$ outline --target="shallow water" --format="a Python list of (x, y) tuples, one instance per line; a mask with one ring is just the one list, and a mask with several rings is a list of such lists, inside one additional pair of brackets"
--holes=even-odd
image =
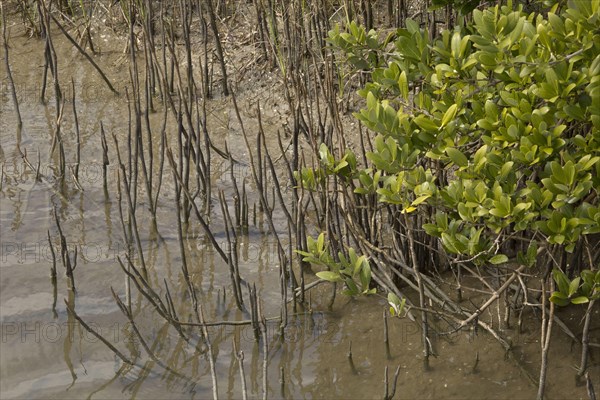
[[(100, 120), (109, 136), (115, 134), (123, 151), (127, 135), (127, 102), (124, 95), (111, 95), (90, 65), (55, 32), (61, 82), (69, 99), (68, 81), (74, 79), (81, 140), (80, 191), (69, 176), (63, 191), (55, 180), (56, 153), (50, 155), (56, 113), (50, 85), (48, 106), (39, 102), (43, 57), (43, 42), (24, 38), (14, 26), (10, 58), (24, 124), (22, 131), (17, 131), (14, 107), (4, 69), (0, 89), (0, 160), (3, 170), (0, 198), (1, 248), (0, 269), (0, 321), (2, 328), (0, 359), (0, 398), (212, 398), (212, 382), (205, 345), (199, 343), (199, 331), (190, 330), (191, 344), (184, 341), (133, 288), (131, 307), (145, 340), (169, 371), (148, 357), (111, 295), (111, 287), (124, 300), (127, 281), (117, 261), (127, 253), (116, 194), (117, 175), (114, 145), (110, 139), (109, 193), (103, 193)], [(389, 319), (390, 354), (383, 345), (383, 311), (387, 303), (379, 296), (353, 300), (338, 295), (330, 308), (331, 286), (322, 285), (311, 291), (309, 307), (292, 312), (282, 338), (276, 322), (268, 322), (266, 363), (268, 396), (272, 398), (382, 398), (384, 391), (384, 369), (389, 366), (389, 380), (400, 366), (396, 398), (533, 398), (537, 389), (522, 372), (537, 373), (539, 360), (539, 336), (535, 330), (519, 334), (507, 331), (518, 351), (508, 357), (494, 339), (482, 333), (464, 332), (436, 340), (430, 371), (424, 371), (418, 326), (407, 319)], [(189, 315), (190, 301), (181, 271), (181, 258), (175, 222), (173, 184), (167, 164), (158, 210), (157, 230), (152, 229), (144, 191), (138, 193), (141, 241), (151, 281), (160, 295), (164, 295), (167, 281), (179, 315)], [(240, 368), (231, 344), (234, 340), (244, 353), (244, 373), (250, 398), (263, 396), (264, 341), (256, 342), (250, 325), (211, 327), (208, 331), (214, 354), (219, 397), (242, 398)], [(247, 314), (236, 310), (227, 266), (210, 246), (199, 227), (193, 225), (184, 241), (192, 281), (208, 321), (249, 319)], [(281, 305), (276, 242), (260, 215), (247, 236), (240, 236), (240, 266), (242, 278), (256, 285), (267, 317), (278, 316)], [(586, 398), (585, 389), (572, 382), (579, 352), (558, 330), (550, 356), (548, 398)], [(227, 99), (210, 102), (210, 131), (219, 147), (226, 141), (241, 163), (233, 167), (237, 181), (251, 180), (245, 145), (233, 117), (231, 106)], [(77, 247), (80, 258), (75, 272), (77, 293), (68, 290), (62, 264), (58, 263), (58, 281), (56, 297), (49, 277), (52, 258), (47, 236), (48, 230), (56, 247), (57, 237), (53, 211), (57, 210), (71, 253)], [(100, 341), (79, 326), (67, 312), (63, 299), (91, 326), (127, 355), (141, 353), (134, 366), (123, 369), (123, 362)], [(128, 85), (127, 67), (117, 59), (121, 55), (107, 51), (96, 58), (121, 90)], [(67, 101), (62, 129), (67, 151), (67, 164), (74, 164), (75, 137), (71, 106)], [(229, 163), (215, 159), (213, 173), (215, 187), (232, 196)], [(274, 136), (281, 125), (277, 113), (265, 117), (265, 130)], [(219, 207), (216, 201), (214, 211), (217, 241), (225, 247), (227, 237), (219, 231)], [(40, 163), (41, 183), (23, 160), (19, 148), (33, 165)], [(159, 132), (163, 113), (159, 110), (150, 118), (154, 133)], [(280, 236), (287, 238), (286, 217), (276, 214)], [(243, 115), (249, 129), (256, 127), (256, 118), (249, 112)], [(246, 94), (249, 103), (261, 94), (249, 90)], [(167, 132), (177, 130), (171, 118)]]

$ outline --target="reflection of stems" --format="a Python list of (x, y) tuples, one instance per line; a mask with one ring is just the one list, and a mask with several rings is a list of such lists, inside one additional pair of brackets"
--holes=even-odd
[(358, 373), (358, 371), (357, 371), (353, 361), (352, 348), (352, 341), (350, 341), (349, 344), (349, 349), (347, 355), (347, 356), (351, 370), (351, 371), (353, 375), (357, 375)]
[[(63, 356), (71, 375), (72, 381), (67, 390), (72, 387), (75, 383), (77, 376), (74, 369), (73, 363), (70, 357), (71, 350), (74, 339), (74, 334), (73, 329), (74, 327), (73, 314), (68, 314), (67, 327), (68, 331), (64, 343), (64, 347)], [(64, 299), (66, 303), (69, 308), (74, 309), (75, 307), (75, 296), (73, 291), (69, 291), (68, 300)]]
[(66, 270), (66, 274), (68, 279), (68, 288), (74, 292), (76, 291), (74, 276), (73, 272), (77, 265), (77, 255), (78, 257), (77, 247), (75, 247), (73, 264), (72, 265), (68, 251), (66, 239), (64, 235), (60, 224), (60, 220), (57, 214), (55, 209), (54, 212), (54, 217), (57, 227), (59, 233), (61, 249), (61, 256), (63, 264)]
[(51, 268), (51, 281), (53, 288), (53, 299), (52, 310), (54, 318), (58, 318), (58, 314), (56, 310), (57, 296), (57, 279), (56, 260), (56, 256), (50, 236), (49, 229), (47, 232), (48, 241), (50, 249), (52, 256), (52, 260), (53, 264)]
[(479, 352), (477, 350), (476, 354), (475, 361), (471, 371), (472, 373), (476, 373), (477, 371), (477, 367), (480, 360), (479, 356)]
[(585, 376), (586, 380), (586, 387), (588, 395), (590, 399), (591, 400), (596, 400), (596, 397), (595, 392), (593, 387), (592, 382), (589, 376), (589, 372), (586, 372)]

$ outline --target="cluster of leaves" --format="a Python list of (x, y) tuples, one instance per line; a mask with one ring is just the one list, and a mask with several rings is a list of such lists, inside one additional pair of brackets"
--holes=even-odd
[(558, 290), (551, 295), (550, 300), (560, 306), (565, 306), (569, 304), (583, 304), (600, 298), (600, 271), (583, 270), (579, 276), (572, 280), (569, 280), (565, 273), (557, 269), (553, 271), (553, 277), (556, 283)]
[[(569, 0), (562, 12), (555, 5), (545, 14), (527, 14), (511, 4), (473, 11), (473, 24), (443, 32), (434, 43), (416, 22), (408, 20), (405, 28), (397, 31), (393, 42), (372, 43), (374, 37), (357, 28), (342, 33), (338, 27), (330, 32), (330, 41), (344, 53), (356, 56), (355, 41), (362, 52), (368, 37), (368, 47), (386, 49), (387, 58), (372, 65), (372, 79), (359, 93), (366, 101), (366, 107), (354, 115), (376, 134), (374, 150), (366, 155), (370, 164), (365, 168), (356, 168), (354, 154), (348, 153), (337, 162), (327, 148), (321, 147), (322, 172), (354, 180), (357, 195), (376, 194), (380, 202), (398, 205), (405, 214), (425, 210), (434, 217), (423, 227), (429, 235), (439, 238), (447, 252), (479, 264), (507, 262), (509, 257), (499, 252), (499, 238), (518, 234), (552, 244), (571, 253), (582, 236), (600, 232), (600, 29), (599, 0)], [(534, 264), (537, 244), (534, 240), (528, 250), (518, 255), (518, 262)]]
[(345, 284), (344, 294), (351, 296), (372, 294), (376, 293), (376, 288), (370, 288), (371, 278), (371, 267), (365, 255), (358, 256), (353, 248), (349, 248), (346, 255), (340, 251), (338, 254), (338, 262), (331, 256), (325, 241), (325, 234), (321, 233), (316, 240), (311, 237), (307, 238), (307, 251), (295, 251), (303, 256), (303, 261), (319, 266), (327, 268), (327, 270), (317, 272), (316, 275), (320, 278), (332, 282), (340, 282)]
[(354, 21), (348, 23), (345, 31), (341, 31), (338, 24), (329, 33), (329, 41), (339, 48), (342, 49), (346, 57), (345, 61), (357, 70), (369, 70), (378, 66), (380, 56), (379, 54), (385, 46), (378, 39), (377, 34), (375, 30), (366, 31), (365, 27), (358, 24)]

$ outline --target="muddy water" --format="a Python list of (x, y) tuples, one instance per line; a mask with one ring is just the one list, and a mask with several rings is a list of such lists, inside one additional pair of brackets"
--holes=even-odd
[[(61, 191), (55, 181), (56, 154), (50, 155), (56, 113), (50, 85), (47, 106), (39, 102), (43, 61), (43, 45), (39, 41), (24, 39), (14, 27), (10, 58), (25, 126), (18, 132), (5, 69), (0, 88), (0, 161), (3, 170), (0, 197), (1, 247), (0, 272), (0, 320), (2, 328), (0, 359), (0, 398), (197, 398), (211, 398), (213, 391), (206, 347), (199, 343), (199, 332), (191, 330), (192, 344), (184, 342), (133, 289), (131, 302), (136, 320), (149, 346), (171, 372), (148, 357), (111, 295), (111, 287), (122, 298), (126, 298), (125, 279), (117, 260), (127, 254), (116, 195), (117, 175), (114, 144), (110, 143), (109, 194), (103, 193), (100, 124), (124, 146), (127, 135), (127, 102), (124, 95), (113, 95), (81, 56), (56, 34), (61, 84), (69, 99), (68, 83), (73, 78), (81, 133), (80, 191), (70, 177)], [(331, 305), (331, 288), (323, 284), (312, 291), (310, 306), (290, 313), (289, 323), (281, 337), (277, 322), (268, 322), (266, 339), (268, 350), (265, 357), (263, 342), (256, 342), (250, 326), (219, 326), (208, 329), (214, 353), (218, 393), (221, 398), (242, 398), (239, 364), (231, 345), (235, 341), (244, 354), (244, 374), (250, 398), (263, 397), (264, 381), (270, 398), (382, 398), (385, 366), (389, 366), (390, 382), (397, 366), (400, 370), (395, 398), (533, 398), (536, 389), (525, 374), (536, 375), (539, 359), (539, 336), (535, 330), (520, 334), (506, 330), (518, 350), (508, 356), (494, 339), (482, 333), (466, 332), (435, 340), (430, 371), (423, 370), (420, 336), (417, 325), (405, 319), (389, 319), (390, 352), (384, 347), (382, 311), (386, 303), (378, 296), (354, 300), (338, 295)], [(182, 275), (171, 176), (167, 165), (159, 205), (156, 231), (144, 211), (139, 213), (141, 239), (150, 278), (159, 294), (164, 295), (167, 281), (179, 315), (188, 315), (190, 302)], [(191, 229), (185, 241), (191, 278), (209, 321), (235, 321), (249, 318), (237, 310), (229, 284), (229, 270), (196, 227)], [(240, 237), (241, 275), (249, 282), (256, 283), (267, 317), (278, 316), (281, 305), (276, 244), (260, 215), (247, 236)], [(575, 385), (573, 379), (578, 350), (558, 331), (550, 357), (548, 398), (585, 398), (585, 389)], [(216, 100), (210, 104), (210, 130), (218, 146), (226, 139), (240, 161), (233, 171), (238, 181), (251, 178), (245, 147), (228, 100)], [(57, 210), (71, 252), (77, 247), (80, 258), (75, 272), (77, 293), (70, 292), (60, 262), (56, 295), (49, 276), (52, 257), (47, 237), (48, 230), (56, 246), (56, 226), (52, 212)], [(127, 86), (128, 67), (109, 40), (97, 60), (120, 90)], [(65, 299), (85, 321), (127, 355), (140, 354), (134, 367), (126, 367), (103, 343), (80, 327), (66, 312)], [(241, 101), (268, 98), (263, 107), (278, 111), (266, 115), (265, 129), (272, 135), (282, 126), (281, 109), (271, 91), (260, 94), (259, 85), (240, 96)], [(62, 127), (69, 164), (75, 162), (75, 137), (71, 105), (67, 101)], [(215, 188), (232, 195), (229, 164), (216, 159), (213, 170)], [(41, 183), (24, 161), (19, 148), (33, 165), (40, 163)], [(152, 116), (153, 132), (160, 131), (161, 110)], [(249, 127), (256, 127), (256, 117), (249, 110), (243, 115)], [(278, 226), (285, 227), (284, 215), (277, 215)], [(215, 222), (218, 242), (226, 243)], [(143, 210), (146, 197), (141, 191), (139, 207)], [(177, 132), (171, 120), (167, 132)]]

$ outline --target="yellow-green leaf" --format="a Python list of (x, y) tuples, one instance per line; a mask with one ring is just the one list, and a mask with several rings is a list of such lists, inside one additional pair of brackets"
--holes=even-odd
[(445, 127), (448, 123), (454, 119), (457, 112), (457, 106), (456, 104), (452, 104), (446, 111), (444, 114), (443, 119), (442, 117), (441, 127)]
[(446, 152), (450, 158), (457, 166), (462, 167), (466, 167), (468, 164), (468, 160), (466, 156), (459, 150), (455, 148), (446, 148)]
[(316, 273), (317, 276), (322, 279), (331, 282), (341, 282), (342, 280), (339, 274), (331, 271), (321, 271)]
[(506, 255), (502, 254), (497, 254), (489, 260), (490, 263), (495, 265), (505, 263), (508, 261), (508, 257)]

